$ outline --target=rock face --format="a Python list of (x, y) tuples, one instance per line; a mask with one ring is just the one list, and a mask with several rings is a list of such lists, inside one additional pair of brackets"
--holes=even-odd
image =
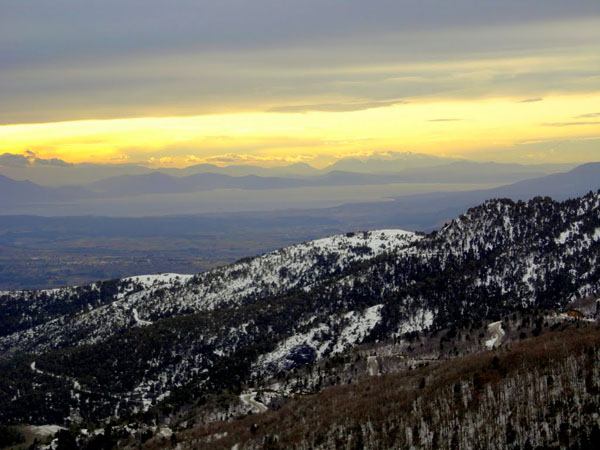
[(65, 423), (70, 418), (97, 419), (145, 409), (163, 400), (178, 404), (226, 389), (236, 390), (252, 377), (263, 377), (329, 356), (365, 341), (397, 337), (417, 330), (441, 328), (484, 320), (499, 320), (505, 315), (519, 310), (556, 308), (600, 290), (600, 194), (593, 193), (561, 203), (539, 197), (527, 203), (492, 199), (454, 220), (440, 230), (425, 236), (398, 230), (383, 230), (336, 236), (294, 246), (193, 276), (169, 274), (100, 282), (89, 286), (39, 291), (3, 292), (0, 297), (0, 351), (4, 361), (0, 366), (0, 422)]

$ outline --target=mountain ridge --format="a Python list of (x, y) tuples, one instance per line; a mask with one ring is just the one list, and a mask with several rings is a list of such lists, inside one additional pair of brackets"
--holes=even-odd
[(154, 194), (172, 194), (224, 189), (278, 189), (319, 186), (373, 185), (403, 183), (479, 183), (502, 182), (509, 183), (547, 174), (549, 169), (545, 165), (525, 166), (513, 164), (481, 163), (466, 161), (457, 161), (444, 165), (413, 168), (377, 173), (353, 171), (334, 166), (321, 171), (314, 171), (284, 174), (271, 169), (252, 173), (241, 169), (237, 171), (220, 170), (219, 166), (207, 165), (199, 165), (184, 169), (162, 170), (148, 170), (144, 173), (122, 174), (86, 183), (52, 186), (45, 186), (29, 181), (21, 181), (2, 175), (2, 196), (0, 202), (8, 204), (38, 202), (42, 200), (57, 202), (69, 202), (79, 200), (109, 198)]

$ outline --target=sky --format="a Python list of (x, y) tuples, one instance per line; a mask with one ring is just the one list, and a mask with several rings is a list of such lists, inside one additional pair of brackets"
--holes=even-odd
[(40, 1), (0, 0), (0, 154), (35, 156), (39, 161), (125, 163), (181, 167), (195, 163), (279, 165), (302, 161), (320, 167), (340, 158), (411, 152), (483, 160), (529, 163), (600, 161), (600, 0), (261, 0), (183, 1), (136, 0)]

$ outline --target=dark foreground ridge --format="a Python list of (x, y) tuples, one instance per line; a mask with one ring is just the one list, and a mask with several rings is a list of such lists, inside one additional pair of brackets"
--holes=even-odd
[[(498, 449), (533, 449), (548, 448), (593, 449), (600, 440), (600, 431), (597, 416), (600, 405), (600, 327), (596, 324), (584, 324), (506, 345), (502, 350), (460, 357), (413, 370), (371, 377), (361, 382), (330, 387), (317, 394), (292, 400), (280, 409), (228, 422), (220, 422), (182, 432), (176, 435), (181, 448), (230, 449), (234, 447), (248, 449), (335, 448), (377, 448), (462, 449), (475, 448)], [(163, 448), (165, 441), (156, 439), (144, 448)]]

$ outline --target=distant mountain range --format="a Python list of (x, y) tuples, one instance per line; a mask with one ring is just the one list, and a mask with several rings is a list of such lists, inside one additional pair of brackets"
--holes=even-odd
[(36, 184), (29, 181), (20, 181), (14, 180), (3, 175), (0, 175), (0, 205), (7, 205), (50, 202), (66, 202), (89, 197), (95, 195), (92, 191), (80, 186), (58, 187), (47, 187)]
[(390, 201), (346, 204), (337, 207), (310, 211), (316, 217), (334, 219), (345, 221), (349, 226), (368, 228), (375, 225), (379, 227), (398, 226), (408, 229), (431, 230), (439, 227), (465, 209), (476, 205), (490, 198), (509, 198), (515, 200), (528, 200), (538, 196), (548, 196), (556, 200), (564, 200), (582, 195), (590, 191), (595, 191), (600, 188), (600, 163), (589, 163), (577, 167), (566, 173), (553, 174), (520, 181), (496, 188), (456, 192), (435, 192), (401, 196)]
[[(116, 164), (68, 163), (58, 160), (59, 164), (45, 164), (33, 163), (18, 165), (4, 165), (0, 157), (0, 174), (18, 180), (28, 180), (44, 186), (73, 185), (82, 185), (124, 175), (147, 175), (154, 172), (158, 172), (176, 177), (182, 177), (207, 173), (227, 175), (234, 177), (248, 176), (294, 178), (314, 177), (336, 171), (366, 174), (407, 174), (409, 170), (439, 167), (443, 175), (443, 167), (453, 163), (470, 163), (467, 159), (448, 158), (408, 152), (395, 152), (385, 157), (376, 155), (366, 158), (343, 158), (320, 170), (306, 163), (295, 163), (282, 166), (268, 167), (246, 164), (223, 166), (208, 163), (191, 165), (184, 168), (152, 168), (135, 164)], [(564, 171), (574, 167), (574, 164), (542, 164), (530, 165), (508, 164), (492, 164), (483, 172), (502, 174), (546, 174)], [(514, 178), (502, 181), (517, 181)]]
[[(233, 175), (216, 172), (205, 172), (178, 176), (157, 171), (148, 173), (120, 175), (85, 184), (55, 187), (42, 186), (28, 181), (18, 181), (0, 174), (0, 205), (14, 205), (45, 202), (70, 202), (88, 199), (120, 198), (134, 196), (158, 194), (176, 194), (225, 189), (255, 190), (342, 186), (381, 185), (400, 183), (509, 183), (547, 175), (549, 168), (545, 166), (524, 166), (515, 164), (477, 163), (466, 161), (459, 161), (441, 166), (423, 167), (402, 170), (395, 173), (377, 174), (336, 170), (317, 175), (288, 177), (257, 175)], [(516, 185), (508, 191), (517, 195), (521, 191), (525, 191), (544, 181), (533, 181), (528, 184)], [(180, 170), (179, 175), (198, 170), (215, 170), (215, 166), (201, 165)], [(590, 182), (584, 178), (571, 185), (574, 192), (581, 192), (576, 187)], [(245, 169), (237, 165), (236, 170), (243, 173)], [(552, 177), (547, 185), (555, 185)], [(262, 172), (270, 172), (270, 168)]]
[(511, 182), (544, 175), (543, 171), (519, 165), (488, 163), (458, 162), (443, 166), (406, 170), (393, 174), (373, 174), (336, 170), (319, 175), (297, 178), (249, 175), (228, 175), (221, 173), (204, 173), (177, 177), (159, 172), (142, 175), (126, 175), (103, 180), (84, 186), (88, 189), (104, 196), (117, 197), (137, 195), (179, 193), (221, 189), (281, 189), (301, 187), (331, 186), (372, 185), (403, 183), (476, 183)]

